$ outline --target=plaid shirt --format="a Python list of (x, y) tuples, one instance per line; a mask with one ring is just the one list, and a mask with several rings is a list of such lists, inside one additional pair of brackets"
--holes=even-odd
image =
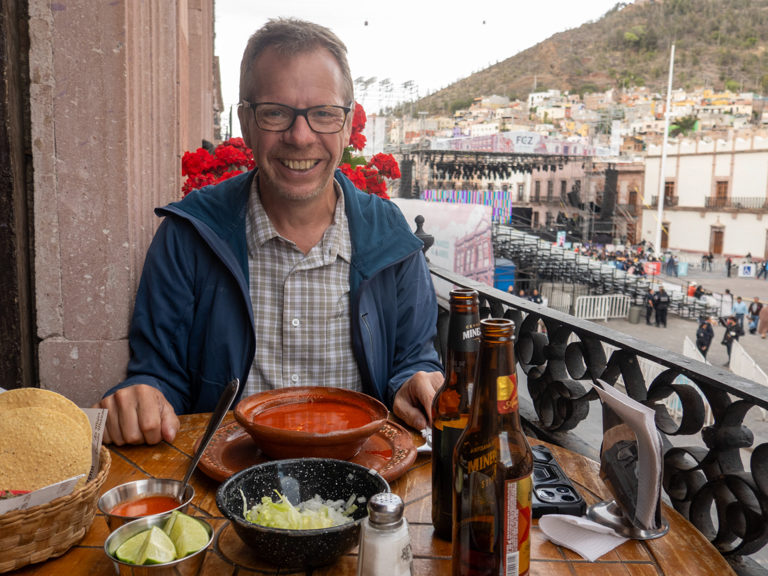
[(243, 396), (271, 389), (293, 386), (324, 385), (361, 391), (362, 383), (352, 349), (349, 310), (349, 281), (351, 246), (343, 194), (336, 183), (337, 200), (333, 222), (325, 231), (321, 241), (304, 255), (293, 242), (280, 236), (264, 211), (254, 178), (248, 205), (246, 224), (250, 289), (257, 343), (255, 355)]

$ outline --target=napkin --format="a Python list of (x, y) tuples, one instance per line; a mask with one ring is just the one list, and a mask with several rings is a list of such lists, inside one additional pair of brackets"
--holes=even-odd
[(629, 539), (619, 535), (611, 528), (593, 521), (587, 518), (561, 514), (546, 514), (539, 519), (539, 527), (547, 538), (555, 544), (571, 549), (586, 559), (593, 562)]

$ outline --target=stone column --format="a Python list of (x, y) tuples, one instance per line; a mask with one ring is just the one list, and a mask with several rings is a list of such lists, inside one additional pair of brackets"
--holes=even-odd
[[(109, 388), (123, 379), (128, 355), (127, 337), (133, 300), (146, 250), (158, 223), (152, 209), (180, 198), (181, 181), (180, 158), (184, 151), (213, 136), (213, 111), (210, 107), (213, 91), (213, 0), (166, 0), (155, 2), (70, 0), (52, 3), (47, 0), (30, 0), (30, 88), (34, 174), (35, 275), (40, 386), (61, 392), (83, 406), (92, 404)], [(190, 58), (190, 46), (194, 43), (196, 52), (204, 45), (207, 59)], [(190, 70), (196, 70), (195, 83), (189, 81)], [(192, 126), (188, 120), (191, 116), (200, 119)]]

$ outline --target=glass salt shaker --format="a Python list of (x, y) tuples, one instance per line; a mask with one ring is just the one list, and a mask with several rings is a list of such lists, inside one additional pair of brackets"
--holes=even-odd
[(371, 497), (368, 503), (368, 517), (364, 518), (361, 524), (360, 541), (358, 556), (357, 576), (412, 576), (412, 553), (407, 521), (403, 516), (404, 505), (400, 497), (392, 493), (380, 493)]

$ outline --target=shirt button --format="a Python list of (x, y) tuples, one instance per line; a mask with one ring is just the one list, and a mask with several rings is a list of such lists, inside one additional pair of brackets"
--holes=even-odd
[(292, 374), (291, 376), (291, 380), (294, 384), (295, 383), (299, 381), (299, 375), (297, 374)]
[(293, 327), (299, 327), (300, 323), (300, 320), (297, 318), (293, 318), (295, 319), (292, 319), (291, 323)]

